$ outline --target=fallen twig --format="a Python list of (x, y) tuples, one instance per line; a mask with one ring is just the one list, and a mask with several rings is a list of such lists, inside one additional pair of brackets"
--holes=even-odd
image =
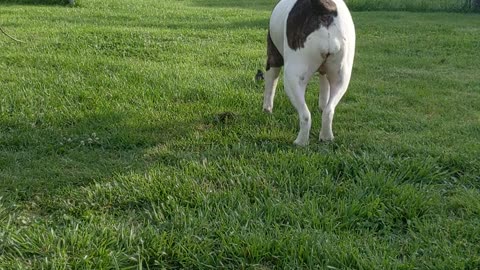
[(7, 33), (4, 31), (2, 27), (0, 27), (0, 32), (1, 32), (8, 37), (17, 42), (23, 43), (27, 43), (25, 41), (19, 40), (11, 36)]

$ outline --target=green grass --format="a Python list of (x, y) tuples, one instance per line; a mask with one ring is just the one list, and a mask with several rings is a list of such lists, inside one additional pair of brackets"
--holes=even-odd
[(463, 11), (467, 11), (471, 10), (471, 0), (393, 0), (389, 1), (383, 0), (348, 0), (346, 1), (351, 9), (358, 11), (387, 10), (391, 11), (395, 10), (396, 11), (457, 11), (455, 12)]
[(292, 145), (298, 126), (297, 116), (280, 85), (272, 117), (261, 112), (263, 86), (252, 81), (257, 69), (264, 67), (266, 24), (275, 1), (82, 0), (79, 7), (10, 4), (1, 6), (1, 24), (10, 34), (28, 42), (22, 45), (0, 36), (0, 269), (112, 269), (211, 268), (286, 269), (299, 268), (340, 269), (478, 269), (480, 265), (480, 146), (479, 15), (444, 13), (362, 12), (353, 13), (358, 35), (357, 55), (350, 89), (338, 107), (334, 122), (335, 143), (317, 143), (320, 114), (316, 111), (318, 82), (314, 80), (309, 86), (307, 99), (314, 118), (310, 147), (298, 149)]
[[(356, 11), (413, 11), (417, 12), (434, 11), (462, 12), (477, 11), (472, 5), (472, 0), (410, 0), (406, 1), (400, 0), (346, 0), (351, 10)], [(258, 9), (259, 8), (266, 8), (270, 9), (272, 4), (276, 1), (266, 1), (238, 0), (234, 1), (222, 0), (194, 0), (193, 2), (198, 5), (213, 7), (245, 7)], [(65, 5), (69, 4), (69, 0), (3, 0), (4, 3), (17, 4), (54, 5)], [(75, 0), (75, 6), (81, 6), (84, 0)]]

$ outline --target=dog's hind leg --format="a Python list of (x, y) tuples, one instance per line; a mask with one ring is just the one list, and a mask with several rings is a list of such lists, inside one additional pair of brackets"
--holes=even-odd
[(266, 112), (271, 113), (273, 109), (273, 103), (279, 76), (282, 65), (283, 67), (284, 61), (283, 56), (282, 56), (273, 42), (270, 35), (270, 32), (268, 32), (267, 41), (267, 58), (265, 80), (265, 90), (264, 95), (263, 110)]
[(319, 108), (322, 113), (324, 109), (325, 109), (328, 103), (330, 96), (330, 84), (326, 75), (321, 73), (320, 74), (319, 76), (320, 78), (319, 100)]
[(265, 77), (265, 89), (264, 96), (263, 109), (265, 112), (272, 113), (273, 107), (273, 103), (275, 95), (277, 85), (281, 68), (279, 67), (272, 67), (266, 72)]
[(333, 119), (336, 107), (347, 90), (350, 81), (351, 73), (351, 65), (346, 65), (344, 64), (339, 67), (330, 67), (327, 72), (327, 76), (330, 84), (330, 89), (329, 98), (327, 103), (323, 110), (322, 115), (322, 125), (319, 137), (320, 141), (330, 141), (334, 139), (332, 128)]
[(307, 87), (308, 82), (318, 67), (308, 66), (303, 62), (298, 63), (300, 64), (286, 64), (284, 77), (285, 85), (285, 91), (291, 102), (298, 112), (300, 124), (300, 130), (294, 144), (301, 146), (306, 146), (309, 142), (309, 135), (311, 127), (311, 114), (307, 106), (305, 99), (306, 85)]

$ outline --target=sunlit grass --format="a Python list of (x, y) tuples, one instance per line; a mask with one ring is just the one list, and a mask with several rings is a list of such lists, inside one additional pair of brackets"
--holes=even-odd
[(480, 68), (478, 14), (379, 12), (355, 12), (358, 46), (351, 88), (339, 106), (334, 120), (335, 143), (317, 143), (320, 122), (317, 110), (318, 83), (315, 78), (309, 86), (307, 100), (314, 118), (310, 147), (298, 149), (292, 145), (298, 126), (297, 116), (280, 85), (273, 115), (264, 115), (261, 109), (263, 85), (252, 80), (257, 70), (264, 67), (266, 26), (274, 1), (183, 1), (81, 0), (76, 8), (46, 5), (1, 5), (1, 25), (12, 34), (28, 43), (20, 44), (0, 36), (0, 268), (11, 269), (245, 268), (256, 269), (282, 268), (379, 269), (475, 269), (480, 267), (479, 196), (480, 86), (477, 79)]

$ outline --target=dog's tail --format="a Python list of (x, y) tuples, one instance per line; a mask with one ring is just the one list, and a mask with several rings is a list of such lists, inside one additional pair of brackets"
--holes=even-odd
[(311, 2), (312, 8), (315, 13), (319, 15), (332, 15), (336, 16), (337, 14), (337, 7), (336, 3), (332, 0), (310, 0)]

